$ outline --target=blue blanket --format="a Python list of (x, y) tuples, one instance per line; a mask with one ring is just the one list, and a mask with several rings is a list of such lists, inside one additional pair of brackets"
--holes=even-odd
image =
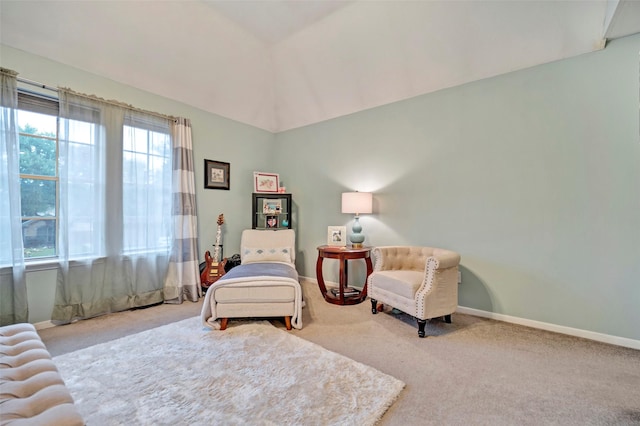
[(298, 274), (294, 267), (285, 264), (268, 262), (262, 263), (254, 263), (242, 264), (233, 268), (222, 276), (218, 281), (250, 277), (268, 276), (277, 277), (290, 278), (297, 281), (298, 279)]

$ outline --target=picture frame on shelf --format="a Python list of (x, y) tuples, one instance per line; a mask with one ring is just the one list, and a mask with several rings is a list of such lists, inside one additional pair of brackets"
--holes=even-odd
[(346, 246), (347, 237), (346, 230), (346, 226), (328, 226), (327, 233), (327, 245), (332, 246)]
[(278, 220), (278, 216), (276, 215), (267, 215), (266, 218), (265, 223), (266, 221), (266, 228), (274, 229), (279, 227)]
[(263, 213), (266, 214), (277, 214), (281, 213), (282, 209), (282, 200), (280, 199), (268, 199), (270, 200), (265, 199), (264, 201), (263, 208)]
[(205, 159), (204, 161), (205, 177), (204, 185), (205, 189), (215, 189), (230, 190), (230, 163)]
[(254, 180), (254, 193), (279, 193), (279, 174), (272, 173), (258, 172), (253, 172)]

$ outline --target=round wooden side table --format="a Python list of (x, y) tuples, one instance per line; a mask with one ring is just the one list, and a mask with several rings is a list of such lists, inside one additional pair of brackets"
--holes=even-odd
[[(371, 258), (371, 253), (372, 247), (365, 247), (357, 248), (341, 246), (333, 246), (323, 245), (318, 247), (318, 257), (316, 267), (316, 272), (318, 284), (321, 292), (325, 300), (330, 303), (340, 305), (352, 305), (360, 303), (366, 299), (367, 293), (367, 278), (372, 273), (373, 269)], [(356, 259), (363, 259), (366, 264), (367, 271), (364, 285), (361, 291), (348, 287), (348, 268), (347, 261)], [(324, 258), (337, 259), (340, 261), (340, 268), (339, 287), (336, 293), (327, 290), (324, 280), (322, 267)]]

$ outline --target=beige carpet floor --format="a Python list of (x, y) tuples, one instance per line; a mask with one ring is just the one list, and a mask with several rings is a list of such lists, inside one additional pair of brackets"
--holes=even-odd
[[(380, 425), (640, 425), (640, 351), (468, 315), (454, 314), (450, 325), (436, 319), (427, 323), (427, 338), (419, 340), (414, 319), (402, 314), (395, 315), (388, 311), (372, 316), (369, 301), (353, 306), (336, 306), (324, 302), (314, 281), (303, 280), (303, 292), (306, 302), (303, 312), (304, 328), (290, 332), (404, 381), (407, 387), (381, 420)], [(196, 303), (186, 302), (181, 305), (162, 305), (109, 315), (64, 326), (41, 330), (40, 334), (53, 356), (58, 355), (199, 314), (202, 301)], [(282, 321), (274, 320), (273, 325), (284, 329)], [(340, 374), (329, 370), (327, 374)]]

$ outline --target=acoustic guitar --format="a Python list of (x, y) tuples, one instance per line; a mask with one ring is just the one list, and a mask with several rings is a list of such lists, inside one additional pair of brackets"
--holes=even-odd
[(201, 275), (201, 287), (206, 290), (222, 276), (224, 275), (225, 269), (226, 259), (220, 261), (220, 253), (221, 231), (222, 226), (224, 223), (224, 214), (219, 214), (217, 222), (217, 226), (216, 239), (214, 247), (214, 252), (212, 257), (209, 251), (205, 251), (205, 261), (206, 265)]

